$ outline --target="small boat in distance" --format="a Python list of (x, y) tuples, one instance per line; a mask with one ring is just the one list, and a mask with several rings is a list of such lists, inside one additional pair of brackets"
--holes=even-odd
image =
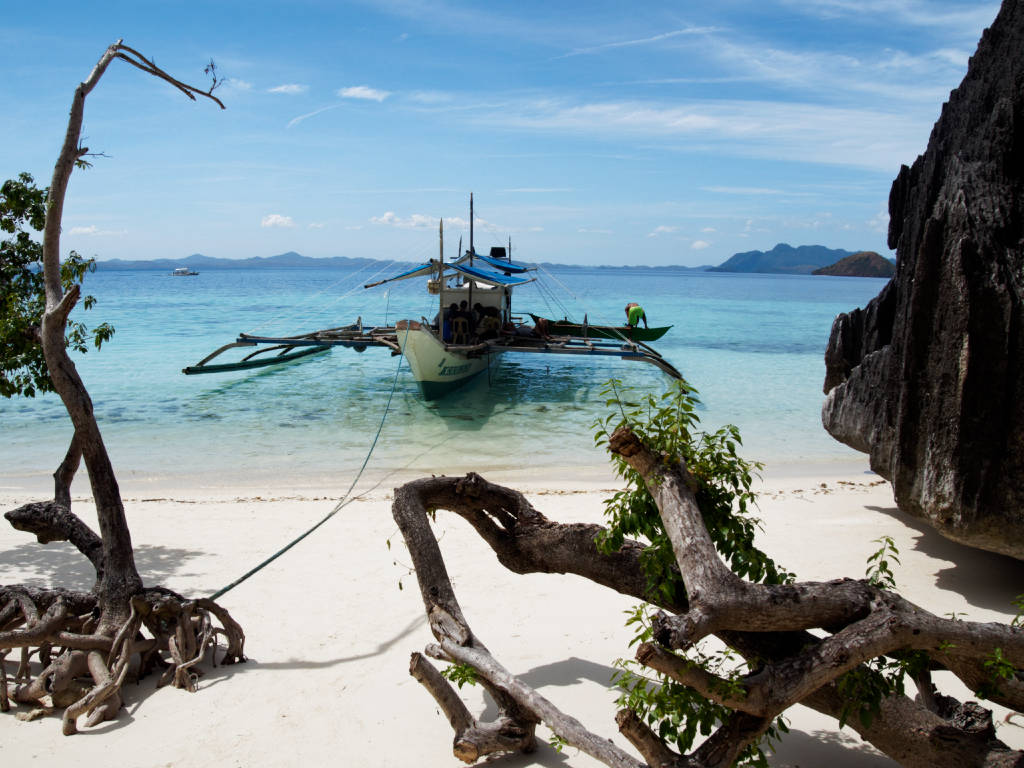
[(195, 276), (199, 274), (198, 271), (194, 271), (187, 267), (180, 267), (175, 269), (169, 274), (172, 276)]
[[(441, 251), (439, 257), (382, 280), (365, 284), (364, 289), (415, 277), (427, 278), (427, 294), (438, 297), (436, 318), (403, 319), (390, 326), (364, 326), (361, 317), (355, 324), (284, 337), (255, 336), (243, 334), (182, 371), (187, 375), (228, 372), (285, 363), (342, 346), (362, 352), (370, 346), (388, 348), (392, 355), (403, 355), (425, 400), (435, 400), (461, 387), (480, 374), (492, 370), (503, 355), (517, 353), (613, 357), (650, 363), (675, 379), (682, 378), (678, 370), (636, 334), (639, 329), (627, 329), (632, 335), (610, 326), (601, 327), (608, 335), (598, 335), (591, 326), (574, 326), (588, 333), (578, 333), (536, 316), (532, 326), (512, 312), (512, 290), (537, 279), (529, 274), (537, 267), (513, 262), (504, 248), (492, 248), (490, 255), (476, 254), (473, 243), (473, 200), (470, 196), (470, 248), (453, 261), (445, 262), (443, 251), (443, 221), (440, 230)], [(258, 348), (234, 363), (210, 362), (230, 349)], [(668, 328), (641, 330), (661, 336)]]
[(542, 318), (531, 313), (534, 323), (547, 323), (550, 333), (554, 335), (562, 335), (577, 336), (583, 338), (595, 338), (637, 341), (653, 341), (661, 338), (672, 326), (654, 327), (589, 325), (585, 315), (583, 323), (576, 323), (565, 318), (561, 320), (553, 320)]

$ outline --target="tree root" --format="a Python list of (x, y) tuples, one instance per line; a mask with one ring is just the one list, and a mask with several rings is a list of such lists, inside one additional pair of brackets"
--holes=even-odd
[[(62, 729), (65, 736), (77, 733), (79, 717), (86, 716), (86, 728), (114, 718), (122, 705), (120, 690), (131, 673), (140, 678), (157, 667), (165, 670), (159, 683), (195, 692), (199, 674), (195, 666), (207, 656), (224, 665), (244, 661), (244, 632), (223, 607), (208, 599), (188, 600), (165, 588), (150, 588), (132, 598), (130, 614), (113, 635), (98, 631), (97, 602), (93, 594), (15, 586), (0, 588), (0, 710), (9, 711), (11, 702), (44, 708), (63, 708)], [(21, 663), (12, 683), (7, 674), (6, 655), (13, 649), (21, 648)], [(31, 663), (33, 656), (39, 657), (36, 666)], [(38, 666), (38, 672), (33, 676), (31, 667)]]

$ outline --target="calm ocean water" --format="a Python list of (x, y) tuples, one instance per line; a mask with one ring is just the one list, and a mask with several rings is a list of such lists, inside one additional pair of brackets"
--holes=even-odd
[[(592, 423), (606, 412), (599, 390), (612, 375), (640, 389), (661, 391), (667, 378), (652, 366), (610, 359), (591, 360), (554, 356), (506, 356), (490, 382), (484, 375), (459, 394), (431, 404), (423, 402), (403, 360), (377, 348), (360, 354), (342, 348), (289, 365), (255, 371), (185, 377), (180, 371), (242, 332), (289, 334), (350, 323), (360, 316), (369, 324), (435, 315), (436, 303), (418, 279), (363, 291), (374, 272), (333, 269), (258, 270), (208, 270), (187, 279), (149, 271), (101, 271), (87, 277), (86, 290), (98, 298), (97, 308), (78, 316), (92, 324), (106, 319), (118, 329), (110, 344), (77, 360), (93, 398), (108, 447), (121, 478), (194, 478), (197, 483), (227, 483), (233, 478), (259, 478), (272, 487), (276, 477), (353, 477), (371, 447), (395, 381), (394, 396), (369, 468), (379, 471), (406, 469), (428, 473), (519, 467), (585, 467), (607, 461), (593, 443)], [(516, 310), (620, 324), (626, 301), (641, 302), (652, 325), (675, 325), (656, 346), (701, 393), (701, 421), (707, 430), (732, 422), (742, 429), (746, 455), (770, 466), (838, 462), (861, 457), (828, 437), (819, 424), (824, 349), (834, 315), (864, 304), (884, 286), (882, 279), (695, 273), (666, 269), (593, 268), (542, 272), (544, 289), (531, 284), (515, 296)], [(1, 477), (48, 476), (63, 455), (71, 429), (59, 400), (49, 397), (0, 401), (4, 437)]]

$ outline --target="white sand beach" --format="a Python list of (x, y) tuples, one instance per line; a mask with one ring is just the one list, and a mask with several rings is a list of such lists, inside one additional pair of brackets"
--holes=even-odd
[[(408, 674), (409, 654), (431, 642), (413, 572), (390, 512), (391, 489), (407, 478), (392, 476), (346, 507), (311, 537), (219, 600), (245, 628), (248, 664), (206, 669), (196, 694), (156, 686), (152, 677), (125, 688), (126, 705), (118, 719), (72, 737), (62, 737), (57, 716), (24, 723), (10, 713), (0, 716), (0, 741), (5, 765), (113, 764), (140, 767), (267, 766), (322, 763), (350, 766), (454, 766), (450, 727), (430, 697)], [(865, 471), (866, 466), (830, 474), (790, 472), (767, 476), (760, 494), (761, 546), (802, 580), (862, 575), (875, 538), (892, 535), (901, 551), (896, 581), (905, 596), (939, 615), (954, 611), (976, 620), (1009, 620), (1014, 613), (1009, 600), (1024, 590), (1024, 563), (953, 544), (896, 509), (888, 483)], [(439, 512), (436, 529), (458, 596), (472, 627), (504, 665), (591, 729), (629, 748), (614, 726), (615, 692), (608, 685), (614, 659), (630, 654), (623, 613), (634, 601), (570, 576), (509, 574), (463, 520)], [(140, 570), (147, 584), (162, 584), (188, 595), (207, 595), (226, 585), (328, 513), (346, 489), (277, 483), (263, 487), (170, 487), (157, 481), (131, 478), (121, 483)], [(586, 472), (510, 471), (487, 476), (524, 492), (536, 508), (555, 521), (600, 521), (607, 493), (618, 486), (609, 469)], [(894, 766), (850, 732), (809, 710), (790, 711), (791, 730), (771, 762), (777, 766)], [(0, 526), (0, 584), (26, 582), (88, 587), (93, 579), (90, 565), (68, 544), (41, 545), (5, 524)], [(576, 768), (598, 764), (572, 748), (556, 753), (541, 726), (537, 753), (501, 759), (498, 765)], [(46, 496), (45, 483), (3, 478), (0, 505), (4, 510)], [(1024, 729), (1004, 723), (998, 710), (999, 736), (1013, 746), (1024, 747)], [(86, 486), (76, 485), (75, 511), (91, 522)], [(489, 707), (477, 689), (463, 688), (464, 697), (478, 714)], [(378, 481), (362, 481), (356, 494)]]

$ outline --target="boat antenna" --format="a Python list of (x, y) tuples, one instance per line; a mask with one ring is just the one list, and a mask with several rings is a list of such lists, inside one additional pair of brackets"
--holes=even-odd
[(473, 194), (471, 191), (470, 202), (470, 266), (473, 267), (474, 247), (474, 211)]
[(511, 238), (509, 234), (508, 243), (508, 255), (507, 257), (510, 264), (512, 263), (512, 253)]

